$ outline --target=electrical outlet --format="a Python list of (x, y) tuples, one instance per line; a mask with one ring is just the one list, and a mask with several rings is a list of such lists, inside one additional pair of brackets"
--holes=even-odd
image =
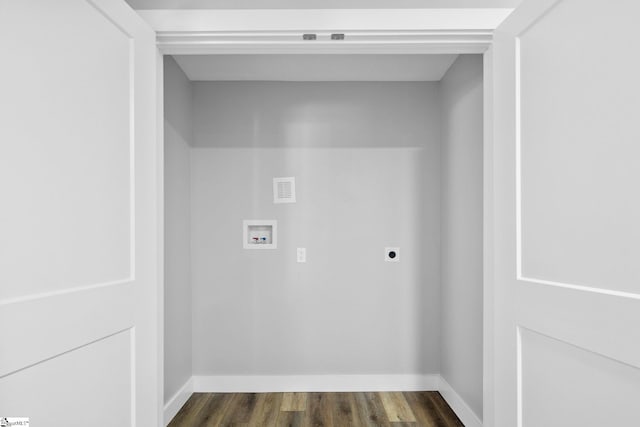
[(386, 247), (385, 249), (384, 258), (386, 262), (399, 262), (400, 260), (400, 248), (396, 247)]
[(300, 263), (306, 263), (306, 248), (297, 248), (297, 262)]

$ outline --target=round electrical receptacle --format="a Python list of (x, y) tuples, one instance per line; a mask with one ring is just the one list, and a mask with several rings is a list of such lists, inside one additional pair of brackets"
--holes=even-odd
[(398, 247), (386, 247), (385, 250), (384, 254), (384, 258), (386, 262), (399, 262), (400, 260), (400, 248)]

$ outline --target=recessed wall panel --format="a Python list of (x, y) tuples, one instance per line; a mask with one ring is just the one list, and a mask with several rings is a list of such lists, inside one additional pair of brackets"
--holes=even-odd
[[(38, 13), (32, 13), (28, 2), (14, 2), (7, 13), (17, 16), (32, 16), (27, 25), (3, 25), (0, 35), (1, 40), (19, 39), (20, 43), (3, 43), (2, 56), (6, 61), (0, 69), (3, 97), (11, 102), (0, 103), (0, 116), (4, 118), (0, 131), (0, 186), (2, 197), (0, 219), (0, 300), (127, 279), (131, 274), (131, 131), (131, 88), (130, 39), (123, 31), (88, 2), (81, 0), (65, 0), (58, 2), (38, 2)], [(11, 61), (19, 61), (20, 67), (11, 67)], [(49, 39), (41, 35), (47, 33), (56, 34)]]
[[(131, 339), (130, 332), (126, 331), (53, 358), (4, 377), (0, 378), (0, 408), (3, 417), (29, 417), (31, 425), (54, 427), (81, 426), (132, 426), (131, 419), (132, 384), (131, 375)], [(11, 343), (3, 343), (3, 351), (11, 351)]]
[[(520, 90), (519, 99), (522, 119), (520, 131), (522, 275), (528, 278), (628, 292), (640, 293), (640, 200), (637, 196), (640, 171), (637, 163), (640, 156), (638, 113), (640, 109), (640, 86), (636, 83), (640, 72), (640, 60), (625, 48), (629, 43), (617, 43), (640, 37), (636, 20), (640, 13), (640, 4), (637, 14), (620, 15), (613, 4), (600, 0), (561, 0), (520, 36)], [(605, 35), (596, 30), (602, 21), (614, 18), (621, 23)], [(582, 13), (578, 19), (574, 12), (578, 7)], [(553, 88), (542, 82), (555, 81)]]
[(523, 427), (561, 427), (572, 426), (591, 427), (614, 426), (634, 426), (640, 424), (640, 408), (637, 403), (640, 398), (640, 369), (597, 354), (585, 349), (525, 329), (521, 330), (522, 378), (521, 386), (523, 406), (522, 411)]

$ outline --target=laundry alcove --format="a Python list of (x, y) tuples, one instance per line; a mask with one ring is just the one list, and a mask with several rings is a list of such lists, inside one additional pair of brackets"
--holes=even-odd
[[(0, 417), (8, 423), (154, 426), (178, 419), (173, 425), (463, 425), (475, 427), (637, 425), (640, 384), (640, 329), (628, 326), (640, 324), (640, 200), (637, 196), (639, 144), (640, 62), (635, 54), (640, 2), (536, 0), (304, 0), (68, 0), (60, 1), (3, 1), (0, 16), (0, 55), (8, 61), (1, 71), (0, 181), (4, 183), (0, 227)], [(244, 239), (244, 221), (254, 222)], [(198, 416), (180, 418), (190, 407)]]
[[(362, 55), (182, 55), (164, 57), (164, 143), (165, 227), (164, 400), (175, 414), (191, 391), (307, 391), (448, 390), (475, 419), (483, 418), (483, 55)], [(266, 219), (277, 221), (277, 249), (266, 251), (246, 250), (243, 244), (243, 220)], [(273, 203), (273, 178), (296, 177), (296, 203)], [(398, 262), (385, 262), (389, 246), (403, 253)], [(297, 261), (297, 248), (306, 248), (306, 262)]]

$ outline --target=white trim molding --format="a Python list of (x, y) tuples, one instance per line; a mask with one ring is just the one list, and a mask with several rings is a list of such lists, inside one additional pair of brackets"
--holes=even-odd
[(376, 391), (433, 391), (438, 390), (440, 376), (436, 374), (429, 375), (315, 375), (249, 376), (193, 376), (193, 392), (231, 392), (235, 393), (248, 392), (349, 392)]
[[(488, 9), (322, 9), (244, 10), (143, 10), (137, 11), (157, 33), (157, 45), (164, 54), (363, 54), (369, 53), (388, 54), (436, 54), (483, 53), (491, 43), (493, 31), (513, 10), (506, 8)], [(301, 36), (306, 33), (315, 34), (316, 39), (304, 41)], [(344, 35), (343, 39), (331, 40), (334, 33)]]
[(252, 392), (257, 393), (278, 392), (346, 392), (369, 391), (405, 391), (438, 390), (440, 376), (436, 374), (430, 375), (277, 375), (235, 376), (231, 375), (209, 376), (194, 376), (193, 387), (194, 392), (214, 392), (241, 393)]
[(346, 39), (338, 41), (331, 40), (331, 32), (315, 32), (317, 39), (311, 42), (302, 40), (302, 31), (239, 32), (174, 32), (158, 33), (158, 47), (166, 54), (341, 54), (476, 54), (483, 53), (492, 41), (492, 31), (486, 30), (452, 31), (446, 30), (418, 31), (340, 31)]
[(482, 421), (455, 390), (451, 386), (444, 378), (440, 376), (440, 382), (438, 390), (442, 396), (466, 427), (482, 427), (483, 425)]
[(378, 30), (407, 30), (426, 29), (435, 30), (478, 29), (493, 30), (512, 12), (513, 8), (424, 8), (422, 9), (223, 9), (170, 9), (138, 10), (137, 12), (156, 32), (209, 31), (270, 31), (293, 30), (301, 32), (328, 31)]
[(194, 377), (190, 377), (187, 381), (165, 404), (163, 414), (164, 425), (167, 426), (187, 401), (190, 397), (194, 391)]

